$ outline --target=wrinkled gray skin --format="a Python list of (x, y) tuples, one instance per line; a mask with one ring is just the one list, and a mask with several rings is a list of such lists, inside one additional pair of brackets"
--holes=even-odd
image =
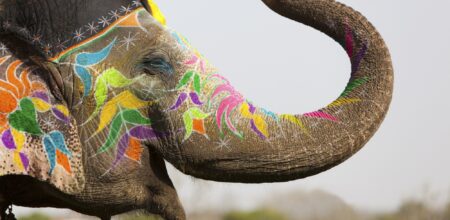
[[(86, 182), (83, 190), (73, 195), (64, 194), (50, 185), (26, 176), (6, 176), (0, 178), (0, 204), (5, 208), (10, 203), (30, 207), (46, 207), (69, 208), (81, 213), (107, 219), (114, 215), (141, 208), (151, 213), (158, 214), (168, 220), (185, 219), (184, 211), (165, 167), (164, 160), (168, 161), (184, 173), (200, 178), (218, 181), (253, 183), (287, 181), (307, 177), (324, 171), (344, 161), (359, 150), (375, 132), (381, 123), (388, 109), (392, 94), (393, 73), (389, 53), (381, 37), (375, 29), (363, 16), (351, 9), (331, 0), (262, 0), (265, 4), (281, 15), (313, 27), (325, 33), (345, 47), (345, 24), (351, 27), (356, 36), (354, 40), (357, 49), (365, 43), (369, 45), (366, 56), (359, 64), (352, 56), (352, 66), (359, 66), (359, 73), (353, 73), (351, 80), (365, 75), (373, 80), (361, 87), (366, 92), (362, 98), (368, 101), (344, 107), (340, 119), (347, 122), (345, 128), (340, 124), (319, 120), (317, 128), (311, 128), (309, 133), (297, 135), (297, 138), (275, 137), (269, 142), (250, 135), (243, 139), (230, 136), (231, 151), (213, 150), (219, 140), (219, 131), (213, 120), (205, 120), (205, 126), (211, 130), (208, 140), (198, 134), (183, 142), (183, 134), (179, 134), (179, 129), (183, 127), (180, 112), (165, 112), (168, 106), (175, 101), (178, 94), (166, 93), (158, 93), (158, 91), (173, 89), (187, 68), (183, 63), (193, 53), (180, 48), (167, 29), (156, 23), (149, 14), (147, 20), (143, 25), (151, 34), (137, 43), (135, 49), (126, 54), (113, 54), (107, 60), (105, 66), (114, 66), (130, 78), (146, 74), (144, 70), (138, 68), (143, 57), (161, 56), (169, 61), (175, 73), (171, 75), (161, 74), (147, 74), (141, 84), (152, 84), (153, 92), (149, 96), (140, 86), (133, 88), (134, 93), (149, 100), (164, 100), (158, 105), (153, 105), (148, 108), (148, 115), (152, 120), (154, 130), (172, 133), (171, 137), (148, 143), (143, 153), (141, 166), (131, 168), (125, 164), (107, 175), (103, 175), (113, 159), (108, 155), (100, 156), (94, 161), (90, 159), (100, 144), (100, 140), (91, 140), (83, 145), (83, 164)], [(82, 122), (89, 116), (84, 112), (92, 110), (92, 105), (76, 106), (82, 100), (81, 95), (71, 88), (77, 88), (76, 81), (70, 86), (59, 80), (71, 74), (71, 69), (57, 64), (46, 62), (47, 58), (37, 48), (26, 52), (21, 56), (29, 57), (40, 67), (39, 74), (52, 76), (46, 82), (52, 88), (55, 96), (65, 101), (77, 121)], [(71, 0), (64, 3), (71, 6), (70, 14), (76, 18), (91, 12), (80, 9), (89, 8), (90, 4), (112, 4), (112, 0), (82, 1)], [(266, 118), (269, 127), (282, 127), (289, 137), (299, 129), (286, 120), (276, 123)], [(80, 140), (86, 140), (95, 128), (96, 120), (90, 124), (79, 128)], [(36, 9), (43, 8), (50, 10), (57, 10), (57, 0), (38, 1)], [(15, 34), (1, 37), (3, 41), (13, 42), (19, 47), (24, 47), (27, 43), (14, 40)], [(106, 42), (100, 41), (91, 46), (92, 51), (106, 46)], [(62, 30), (45, 26), (43, 33), (58, 33)], [(243, 122), (238, 127), (250, 134), (250, 128)], [(65, 26), (73, 26), (73, 20), (67, 21), (62, 20)], [(321, 111), (336, 112), (336, 108), (328, 107)], [(316, 120), (307, 118), (303, 122), (307, 125)], [(0, 1), (0, 9), (7, 10), (4, 6), (6, 1)], [(121, 5), (127, 5), (132, 1), (121, 0)], [(36, 26), (42, 25), (38, 19)]]

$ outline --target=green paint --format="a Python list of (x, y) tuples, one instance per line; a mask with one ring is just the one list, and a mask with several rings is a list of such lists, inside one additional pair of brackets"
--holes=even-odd
[(361, 86), (369, 81), (369, 77), (364, 77), (362, 78), (356, 79), (350, 82), (347, 86), (344, 91), (340, 96), (341, 97), (346, 97), (353, 91), (357, 88)]
[(184, 140), (186, 140), (192, 135), (193, 129), (193, 120), (188, 111), (183, 114), (183, 119), (185, 127), (185, 135)]
[(179, 83), (176, 88), (177, 89), (179, 89), (187, 85), (190, 81), (194, 74), (194, 71), (189, 71), (185, 73), (185, 74), (179, 82)]
[(8, 119), (11, 126), (17, 130), (31, 134), (36, 135), (42, 135), (43, 133), (39, 126), (37, 120), (35, 107), (33, 103), (30, 99), (26, 98), (25, 98), (21, 100), (19, 105), (20, 109), (17, 110), (9, 115)]
[(121, 113), (123, 117), (123, 118), (126, 122), (138, 125), (150, 125), (151, 123), (150, 119), (149, 119), (145, 117), (137, 110), (133, 110), (126, 110)]
[(108, 87), (117, 88), (122, 88), (131, 85), (136, 79), (129, 79), (124, 76), (121, 72), (114, 68), (109, 68), (111, 69), (106, 70), (97, 78), (95, 88), (95, 92), (94, 94), (96, 102), (96, 108), (92, 116), (94, 116), (98, 113), (100, 109), (105, 103), (108, 96)]
[(192, 135), (193, 131), (193, 120), (195, 119), (200, 120), (204, 120), (211, 114), (205, 113), (201, 110), (198, 108), (194, 107), (189, 109), (183, 114), (183, 119), (185, 127), (186, 132), (185, 135), (184, 140), (186, 140)]
[(200, 94), (201, 93), (201, 89), (200, 76), (197, 74), (195, 74), (194, 79), (194, 90), (198, 93), (196, 94)]
[(108, 137), (106, 141), (103, 145), (99, 150), (99, 153), (103, 153), (110, 149), (116, 141), (120, 132), (123, 123), (123, 119), (121, 114), (120, 114), (116, 116), (111, 125), (109, 131)]

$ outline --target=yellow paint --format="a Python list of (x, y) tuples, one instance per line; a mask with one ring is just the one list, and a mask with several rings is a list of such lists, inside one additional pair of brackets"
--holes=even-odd
[(247, 102), (245, 102), (241, 105), (240, 110), (240, 112), (243, 117), (251, 119), (253, 114), (250, 111), (250, 107)]
[(140, 109), (150, 105), (152, 103), (150, 102), (141, 100), (134, 95), (134, 94), (129, 91), (124, 91), (117, 96), (115, 97), (105, 104), (100, 114), (100, 120), (98, 128), (96, 132), (96, 133), (100, 132), (107, 127), (116, 115), (119, 107), (127, 109)]
[(20, 170), (24, 171), (25, 169), (24, 165), (23, 165), (20, 155), (21, 154), (17, 151), (16, 150), (13, 154), (13, 160), (14, 162)]
[(36, 107), (37, 111), (42, 112), (46, 112), (50, 110), (51, 106), (51, 105), (41, 99), (37, 98), (32, 98), (32, 101), (35, 106), (35, 109)]
[(309, 134), (309, 133), (306, 127), (303, 123), (297, 116), (288, 114), (284, 114), (280, 116), (281, 118), (286, 120), (290, 122), (299, 126), (304, 133)]
[(329, 107), (327, 108), (337, 107), (348, 104), (357, 103), (355, 102), (360, 102), (361, 100), (362, 99), (352, 98), (340, 98), (338, 99), (326, 107)]
[(66, 106), (62, 105), (56, 105), (56, 106), (55, 108), (61, 112), (67, 117), (68, 117), (70, 113), (69, 112), (68, 108)]
[(153, 0), (147, 0), (148, 4), (150, 7), (153, 17), (159, 22), (163, 25), (165, 26), (166, 25), (166, 21), (165, 17), (157, 5)]
[(11, 131), (12, 135), (14, 139), (14, 141), (16, 145), (16, 151), (20, 152), (23, 148), (26, 140), (26, 138), (25, 134), (12, 128)]
[(269, 137), (268, 127), (267, 124), (262, 117), (258, 115), (254, 115), (253, 119), (255, 123), (255, 124), (259, 131), (261, 131), (264, 135), (265, 137)]

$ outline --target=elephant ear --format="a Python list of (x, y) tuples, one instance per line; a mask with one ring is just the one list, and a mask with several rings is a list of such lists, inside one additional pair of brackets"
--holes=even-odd
[(0, 42), (0, 47), (5, 49), (0, 51), (0, 176), (17, 175), (26, 175), (51, 184), (63, 192), (70, 194), (74, 194), (82, 190), (84, 186), (84, 176), (82, 164), (82, 150), (75, 120), (71, 118), (69, 110), (64, 102), (56, 99), (47, 83), (46, 76), (44, 70), (39, 69), (7, 52), (6, 46)]

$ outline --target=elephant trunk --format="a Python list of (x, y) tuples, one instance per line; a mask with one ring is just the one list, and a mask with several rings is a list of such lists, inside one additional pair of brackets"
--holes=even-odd
[(351, 8), (332, 0), (262, 0), (266, 5), (279, 14), (320, 30), (341, 44), (347, 52), (351, 60), (352, 70), (349, 83), (339, 98), (326, 107), (314, 112), (298, 115), (278, 114), (257, 107), (245, 99), (229, 85), (227, 81), (216, 75), (208, 75), (208, 81), (205, 88), (209, 89), (207, 107), (192, 108), (184, 113), (183, 118), (185, 126), (181, 139), (174, 148), (158, 149), (168, 161), (187, 174), (200, 178), (218, 181), (251, 183), (289, 181), (314, 175), (340, 164), (362, 148), (378, 129), (388, 110), (391, 101), (393, 88), (393, 71), (389, 52), (381, 36), (365, 17)]

